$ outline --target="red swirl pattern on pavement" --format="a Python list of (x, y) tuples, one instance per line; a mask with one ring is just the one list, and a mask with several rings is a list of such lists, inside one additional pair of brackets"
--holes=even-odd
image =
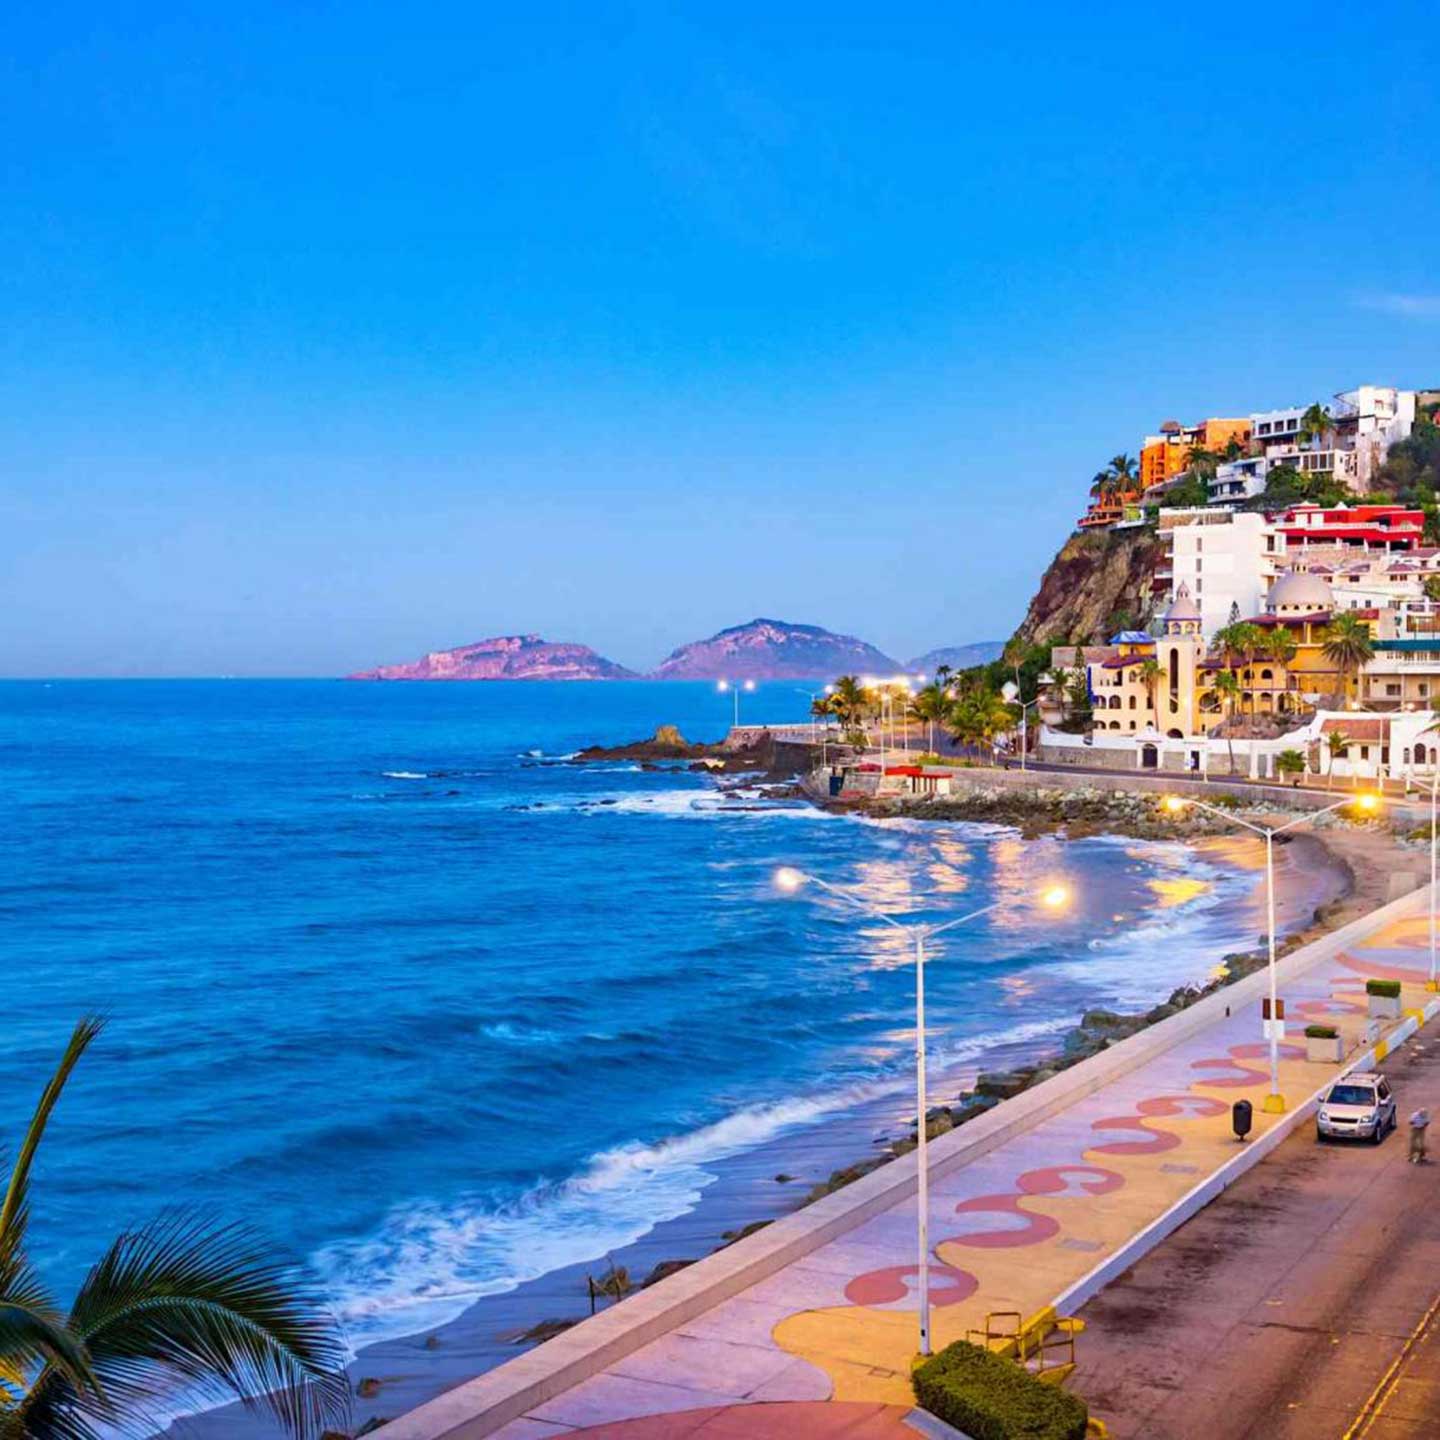
[(1182, 1142), (1179, 1135), (1169, 1131), (1152, 1130), (1143, 1122), (1150, 1118), (1167, 1118), (1186, 1115), (1211, 1116), (1223, 1113), (1227, 1107), (1221, 1102), (1205, 1096), (1185, 1095), (1154, 1097), (1137, 1102), (1138, 1115), (1103, 1118), (1092, 1123), (1092, 1129), (1097, 1131), (1120, 1130), (1136, 1131), (1144, 1139), (1113, 1141), (1091, 1146), (1095, 1153), (1126, 1155), (1156, 1154), (1178, 1147)]
[[(858, 1276), (848, 1283), (844, 1292), (846, 1299), (855, 1305), (881, 1309), (914, 1309), (916, 1304), (915, 1289), (919, 1274), (918, 1265), (881, 1268)], [(978, 1279), (967, 1272), (933, 1262), (929, 1267), (930, 1301), (933, 1306), (943, 1307), (961, 1303), (973, 1295), (978, 1287)]]

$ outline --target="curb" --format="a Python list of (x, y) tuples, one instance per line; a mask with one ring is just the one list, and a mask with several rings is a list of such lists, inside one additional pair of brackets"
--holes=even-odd
[(1254, 1141), (1247, 1144), (1235, 1157), (1194, 1188), (1126, 1244), (1060, 1295), (1053, 1303), (1057, 1313), (1069, 1317), (1107, 1285), (1132, 1266), (1275, 1149), (1312, 1115), (1320, 1098), (1344, 1075), (1373, 1066), (1384, 1058), (1440, 1012), (1440, 1000), (1434, 1000), (1422, 1008), (1407, 1011), (1404, 1019), (1391, 1033), (1338, 1068), (1336, 1074)]

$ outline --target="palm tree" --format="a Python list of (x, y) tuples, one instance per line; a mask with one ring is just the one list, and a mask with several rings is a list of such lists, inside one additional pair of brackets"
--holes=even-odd
[(1325, 740), (1329, 761), (1327, 768), (1327, 791), (1333, 787), (1334, 766), (1337, 759), (1346, 757), (1350, 743), (1349, 737), (1343, 732), (1336, 731), (1326, 735)]
[(1343, 693), (1348, 694), (1350, 674), (1353, 670), (1357, 680), (1361, 667), (1373, 658), (1374, 650), (1368, 627), (1351, 612), (1342, 612), (1333, 618), (1322, 634), (1322, 652), (1327, 660), (1336, 665), (1341, 672)]
[(1191, 473), (1205, 480), (1213, 477), (1221, 457), (1217, 453), (1201, 445), (1192, 447), (1186, 453), (1186, 465)]
[(307, 1440), (348, 1419), (349, 1384), (343, 1370), (344, 1346), (314, 1292), (248, 1230), (173, 1212), (118, 1237), (89, 1272), (65, 1316), (49, 1298), (25, 1255), (31, 1168), (49, 1119), (74, 1068), (103, 1026), (88, 1017), (77, 1025), (19, 1146), (0, 1210), (0, 1434), (11, 1440), (89, 1440), (108, 1432), (149, 1433), (159, 1426), (164, 1405), (177, 1398), (234, 1399), (264, 1407), (292, 1435)]
[[(1267, 642), (1265, 631), (1260, 627), (1244, 620), (1222, 628), (1214, 637), (1214, 643), (1224, 656), (1228, 665), (1233, 668), (1237, 663), (1252, 671), (1251, 680), (1253, 686), (1253, 665), (1255, 656), (1262, 650)], [(1254, 712), (1254, 693), (1251, 687), (1252, 716)]]
[(1241, 689), (1239, 679), (1232, 670), (1225, 669), (1216, 673), (1211, 683), (1212, 689), (1220, 696), (1225, 714), (1225, 726), (1230, 769), (1232, 775), (1236, 773), (1236, 768), (1230, 722), (1233, 718), (1235, 704)]
[(1135, 460), (1127, 454), (1121, 453), (1111, 458), (1108, 469), (1112, 490), (1116, 495), (1134, 490), (1136, 479)]
[(1286, 692), (1289, 687), (1288, 669), (1293, 662), (1297, 652), (1297, 644), (1290, 632), (1282, 625), (1276, 625), (1264, 639), (1261, 654), (1267, 659), (1286, 670)]
[(927, 728), (927, 749), (934, 753), (934, 727), (936, 722), (943, 722), (952, 703), (947, 687), (937, 675), (936, 679), (919, 690), (910, 700), (908, 710), (910, 716), (926, 724)]
[(866, 745), (864, 720), (871, 703), (869, 695), (855, 675), (844, 675), (835, 681), (830, 699), (832, 713), (837, 717), (847, 742), (862, 748)]
[(1318, 443), (1331, 428), (1331, 419), (1328, 408), (1317, 402), (1311, 404), (1302, 415), (1298, 438), (1304, 443), (1312, 445), (1312, 448), (1319, 448)]
[(1156, 697), (1156, 690), (1164, 673), (1163, 666), (1151, 655), (1143, 660), (1138, 668), (1138, 677), (1145, 686), (1148, 700), (1156, 726), (1159, 727), (1159, 715)]

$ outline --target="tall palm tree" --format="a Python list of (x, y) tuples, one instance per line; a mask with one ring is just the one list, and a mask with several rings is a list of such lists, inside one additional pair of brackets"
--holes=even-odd
[(1373, 658), (1374, 650), (1368, 627), (1351, 612), (1343, 612), (1334, 616), (1322, 634), (1322, 652), (1326, 659), (1337, 666), (1341, 672), (1343, 693), (1348, 695), (1352, 671), (1357, 681), (1361, 667)]
[(1262, 628), (1249, 622), (1241, 621), (1221, 628), (1214, 637), (1214, 643), (1232, 669), (1239, 664), (1251, 669), (1251, 687), (1252, 716), (1254, 712), (1253, 667), (1255, 656), (1265, 647), (1267, 636)]
[(927, 725), (927, 749), (934, 753), (934, 727), (937, 722), (943, 722), (952, 703), (947, 687), (938, 678), (923, 687), (909, 700), (908, 711), (910, 716)]
[(1283, 625), (1276, 625), (1265, 638), (1261, 653), (1267, 659), (1286, 670), (1286, 693), (1289, 688), (1289, 676), (1288, 671), (1295, 658), (1298, 648), (1295, 639)]
[(1163, 666), (1151, 655), (1143, 660), (1138, 668), (1138, 677), (1145, 686), (1148, 700), (1154, 720), (1155, 726), (1159, 727), (1159, 716), (1156, 693), (1160, 681), (1164, 673)]
[(15, 1159), (0, 1210), (0, 1435), (9, 1440), (93, 1440), (102, 1433), (150, 1433), (162, 1422), (164, 1405), (177, 1399), (235, 1399), (266, 1409), (293, 1436), (311, 1440), (348, 1418), (349, 1385), (343, 1370), (344, 1346), (314, 1291), (249, 1231), (173, 1212), (117, 1238), (88, 1273), (65, 1316), (46, 1293), (25, 1255), (31, 1167), (52, 1113), (75, 1066), (102, 1029), (101, 1021), (85, 1018), (76, 1027), (54, 1074), (45, 1087)]
[(1241, 690), (1240, 681), (1233, 671), (1227, 669), (1216, 673), (1211, 683), (1213, 690), (1220, 696), (1225, 715), (1225, 722), (1227, 745), (1229, 756), (1230, 773), (1235, 775), (1236, 769), (1231, 722), (1233, 718), (1235, 704)]

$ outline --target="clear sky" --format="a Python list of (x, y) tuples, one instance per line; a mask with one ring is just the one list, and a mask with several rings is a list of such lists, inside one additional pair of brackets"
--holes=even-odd
[(1359, 382), (1440, 385), (1440, 28), (1433, 5), (863, 4), (428, 3), (50, 4), (10, 8), (0, 55), (0, 674), (331, 674), (504, 632), (537, 631), (646, 667), (675, 645), (761, 614), (857, 633), (895, 654), (1007, 634), (1083, 503), (1090, 475), (1160, 422), (1308, 402)]

